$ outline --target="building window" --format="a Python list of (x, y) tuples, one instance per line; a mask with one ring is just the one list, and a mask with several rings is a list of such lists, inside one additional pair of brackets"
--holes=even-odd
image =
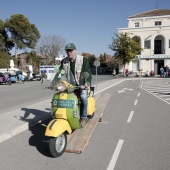
[(155, 23), (155, 27), (156, 26), (162, 25), (162, 22), (160, 21), (156, 21)]
[(139, 22), (136, 22), (135, 25), (135, 27), (139, 27)]
[(150, 40), (146, 40), (144, 43), (144, 48), (146, 49), (150, 49)]

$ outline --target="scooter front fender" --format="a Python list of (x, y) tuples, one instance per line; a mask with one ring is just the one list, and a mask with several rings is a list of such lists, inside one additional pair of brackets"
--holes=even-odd
[(45, 136), (52, 137), (57, 137), (62, 134), (62, 133), (66, 131), (70, 134), (72, 133), (72, 130), (68, 122), (69, 121), (67, 121), (63, 119), (55, 119), (51, 120), (46, 129)]

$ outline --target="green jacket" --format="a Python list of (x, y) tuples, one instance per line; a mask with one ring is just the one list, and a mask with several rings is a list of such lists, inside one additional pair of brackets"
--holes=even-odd
[[(86, 57), (83, 57), (83, 62), (81, 68), (81, 73), (84, 72), (88, 72), (89, 74), (88, 80), (87, 78), (86, 80), (91, 86), (91, 79), (92, 79), (90, 67), (88, 60)], [(76, 59), (74, 61), (70, 61), (68, 57), (66, 57), (66, 58), (62, 60), (61, 64), (61, 68), (64, 68), (64, 62), (68, 62), (69, 68), (70, 66), (70, 71), (71, 71), (75, 79), (75, 69), (76, 71), (75, 67)], [(78, 55), (76, 58), (79, 57)]]

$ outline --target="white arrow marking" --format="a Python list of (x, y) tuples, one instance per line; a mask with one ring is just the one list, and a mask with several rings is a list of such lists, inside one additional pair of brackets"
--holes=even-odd
[(122, 90), (118, 90), (119, 93), (122, 93), (128, 90), (128, 91), (132, 91), (134, 89), (130, 88), (132, 89), (124, 88)]

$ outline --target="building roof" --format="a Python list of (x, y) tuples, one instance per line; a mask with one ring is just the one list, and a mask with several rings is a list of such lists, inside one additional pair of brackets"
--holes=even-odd
[(149, 11), (137, 14), (127, 17), (130, 18), (141, 18), (146, 17), (161, 16), (170, 15), (170, 10), (168, 9), (155, 9), (150, 11)]

